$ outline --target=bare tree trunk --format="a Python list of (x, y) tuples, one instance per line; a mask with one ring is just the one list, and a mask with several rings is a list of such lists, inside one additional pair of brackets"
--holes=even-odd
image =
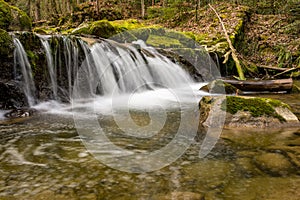
[(198, 11), (200, 7), (200, 0), (196, 0), (196, 24), (198, 21)]
[(143, 19), (145, 16), (145, 1), (143, 0), (141, 0), (141, 13)]
[(96, 7), (97, 15), (99, 15), (100, 9), (100, 0), (96, 0)]
[(67, 13), (71, 13), (71, 11), (70, 0), (66, 0), (66, 7)]
[(35, 21), (39, 21), (41, 17), (39, 16), (41, 16), (40, 9), (40, 0), (36, 0), (35, 3)]

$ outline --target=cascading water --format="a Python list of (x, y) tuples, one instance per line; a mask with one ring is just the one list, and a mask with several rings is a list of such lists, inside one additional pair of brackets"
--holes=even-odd
[[(148, 47), (141, 41), (136, 42), (136, 45), (140, 47), (140, 50), (131, 45), (126, 46), (115, 43), (111, 41), (103, 41), (103, 42), (95, 44), (90, 48), (90, 53), (85, 63), (83, 63), (83, 69), (77, 78), (80, 79), (80, 87), (84, 94), (77, 94), (83, 97), (96, 95), (97, 92), (107, 96), (114, 92), (119, 94), (139, 91), (152, 90), (156, 88), (174, 88), (182, 86), (183, 83), (191, 83), (193, 82), (188, 74), (179, 66), (157, 52), (154, 48)], [(86, 81), (82, 81), (84, 78)], [(88, 91), (91, 94), (87, 94)]]
[[(48, 73), (48, 78), (42, 87), (50, 87), (51, 95), (47, 98), (60, 101), (63, 95), (65, 99), (81, 99), (99, 96), (106, 96), (126, 94), (139, 93), (146, 91), (156, 91), (163, 88), (178, 88), (195, 84), (189, 74), (180, 66), (171, 61), (166, 57), (161, 54), (155, 49), (146, 45), (143, 41), (139, 40), (130, 44), (122, 44), (109, 40), (101, 40), (96, 42), (92, 45), (87, 44), (84, 39), (72, 37), (58, 36), (53, 37), (38, 35), (45, 53)], [(31, 68), (26, 53), (19, 40), (15, 38), (16, 51), (15, 56), (16, 63), (21, 65), (24, 78), (24, 89), (31, 106), (35, 104), (34, 98), (35, 88)], [(51, 47), (50, 43), (52, 39), (56, 39), (55, 47)], [(84, 57), (84, 61), (79, 61), (79, 56)]]
[[(67, 70), (68, 78), (68, 94), (71, 94), (72, 92), (73, 83), (72, 82), (73, 78), (76, 77), (76, 74), (78, 70), (79, 65), (78, 60), (79, 49), (78, 48), (77, 43), (75, 43), (68, 37), (63, 37), (64, 45), (64, 52), (65, 62)], [(80, 39), (79, 41), (81, 41)]]
[(17, 80), (18, 76), (17, 73), (17, 68), (20, 67), (24, 83), (23, 85), (23, 89), (27, 99), (29, 106), (33, 106), (37, 101), (35, 96), (36, 90), (31, 67), (27, 55), (19, 39), (14, 37), (13, 40), (15, 46), (14, 55), (14, 59), (15, 77)]
[(45, 36), (40, 36), (42, 45), (43, 45), (45, 51), (47, 62), (48, 70), (50, 77), (52, 90), (53, 94), (53, 98), (56, 100), (58, 100), (58, 89), (57, 78), (56, 65), (54, 65), (54, 62), (51, 49), (48, 40), (49, 37)]

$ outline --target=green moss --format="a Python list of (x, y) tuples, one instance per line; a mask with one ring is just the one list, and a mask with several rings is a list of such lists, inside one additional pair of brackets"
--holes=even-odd
[(45, 28), (39, 27), (37, 27), (33, 29), (33, 32), (40, 34), (47, 34), (47, 30)]
[(22, 31), (23, 30), (31, 30), (32, 26), (32, 22), (30, 18), (25, 12), (20, 10), (21, 9), (18, 9), (19, 17), (19, 19)]
[(7, 30), (20, 31), (27, 30), (27, 31), (31, 30), (32, 24), (31, 20), (25, 12), (14, 6), (12, 6), (2, 0), (0, 0), (0, 28), (6, 29)]
[(26, 53), (32, 68), (33, 75), (34, 77), (37, 69), (37, 64), (35, 63), (37, 63), (39, 58), (33, 51), (29, 50), (27, 50)]
[(245, 111), (250, 112), (250, 114), (254, 117), (266, 116), (278, 118), (281, 121), (285, 121), (281, 116), (277, 114), (274, 108), (275, 107), (283, 106), (287, 106), (287, 105), (277, 100), (270, 99), (264, 98), (244, 98), (233, 96), (227, 96), (225, 102), (225, 100), (222, 102), (221, 109), (232, 114), (236, 114), (239, 111)]
[(11, 49), (12, 51), (13, 47), (13, 42), (12, 38), (5, 30), (1, 29), (0, 30), (0, 55), (3, 56), (7, 56), (9, 53)]
[(146, 42), (148, 42), (146, 43), (155, 47), (169, 48), (172, 47), (180, 47), (183, 45), (178, 40), (170, 37), (154, 35), (150, 35)]
[(12, 21), (13, 17), (12, 16), (11, 10), (9, 4), (8, 4), (2, 0), (0, 0), (0, 28), (2, 29), (6, 29), (4, 30), (8, 29), (9, 26), (11, 21)]
[(92, 24), (89, 29), (89, 33), (92, 35), (94, 35), (105, 38), (108, 38), (118, 33), (114, 26), (111, 25), (109, 21), (105, 20), (101, 20), (93, 23)]
[(145, 25), (141, 24), (143, 23), (138, 22), (138, 20), (133, 19), (129, 19), (127, 20), (121, 20), (111, 21), (110, 23), (118, 32), (122, 32), (124, 31), (136, 29), (144, 27)]

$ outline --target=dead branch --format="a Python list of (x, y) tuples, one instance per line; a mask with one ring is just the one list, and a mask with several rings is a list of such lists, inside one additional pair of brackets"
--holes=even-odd
[(226, 29), (222, 20), (216, 10), (209, 4), (208, 4), (210, 7), (215, 13), (218, 18), (223, 30), (227, 41), (231, 50), (232, 57), (236, 65), (236, 68), (239, 75), (239, 79), (241, 80), (245, 80), (244, 74), (239, 60), (237, 56), (235, 48), (233, 46), (231, 41), (229, 37)]
[(293, 67), (295, 68), (291, 68), (279, 73), (273, 76), (275, 77), (279, 76), (288, 72), (290, 72), (297, 69), (300, 69), (300, 67)]

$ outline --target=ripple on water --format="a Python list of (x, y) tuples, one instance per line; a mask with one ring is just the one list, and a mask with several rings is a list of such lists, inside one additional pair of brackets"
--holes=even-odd
[[(211, 153), (204, 159), (198, 158), (201, 140), (195, 142), (186, 152), (183, 156), (169, 166), (154, 172), (139, 174), (121, 172), (107, 167), (93, 157), (85, 148), (75, 130), (71, 120), (47, 115), (41, 116), (39, 120), (30, 121), (18, 124), (0, 125), (0, 198), (31, 199), (76, 199), (80, 198), (91, 199), (164, 199), (177, 198), (234, 199), (298, 199), (299, 195), (298, 188), (300, 181), (298, 168), (293, 168), (300, 155), (299, 142), (300, 135), (297, 129), (286, 130), (281, 130), (270, 133), (250, 131), (243, 131), (225, 130), (220, 140)], [(161, 143), (156, 143), (161, 140), (165, 144), (172, 140), (172, 134), (162, 134), (157, 137), (158, 141), (136, 141), (119, 133), (112, 120), (108, 117), (102, 119), (103, 124), (108, 125), (107, 129), (111, 134), (107, 136), (122, 147), (139, 151), (146, 151), (160, 147)], [(290, 173), (280, 173), (281, 165), (277, 169), (276, 174), (272, 173), (272, 164), (273, 154), (280, 154), (280, 158), (292, 165), (284, 165), (284, 170)], [(177, 128), (174, 124), (178, 119), (176, 114), (172, 114), (172, 119), (164, 129), (168, 131)], [(258, 156), (267, 154), (268, 165)]]

